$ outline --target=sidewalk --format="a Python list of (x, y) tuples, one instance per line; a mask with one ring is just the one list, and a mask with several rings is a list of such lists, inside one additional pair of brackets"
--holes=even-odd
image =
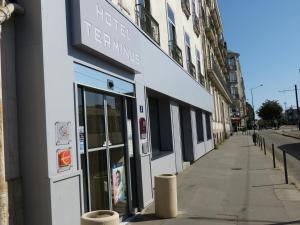
[(280, 169), (272, 169), (272, 160), (264, 155), (258, 148), (252, 145), (251, 137), (239, 135), (240, 136), (234, 136), (223, 144), (218, 150), (215, 150), (203, 157), (182, 173), (178, 175), (178, 196), (179, 214), (176, 219), (172, 219), (162, 220), (155, 217), (154, 212), (154, 204), (149, 207), (142, 215), (137, 216), (127, 224), (134, 225), (222, 225), (237, 225), (251, 224), (255, 225), (262, 224), (274, 225), (285, 224), (300, 224), (300, 192), (292, 185), (285, 185), (283, 173)]

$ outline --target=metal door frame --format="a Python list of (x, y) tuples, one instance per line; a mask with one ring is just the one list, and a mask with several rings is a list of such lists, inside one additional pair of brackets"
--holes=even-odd
[[(135, 99), (134, 97), (126, 95), (119, 95), (113, 92), (108, 92), (87, 86), (78, 83), (74, 83), (75, 99), (75, 111), (77, 137), (77, 143), (78, 161), (79, 169), (81, 169), (81, 160), (79, 132), (78, 131), (79, 126), (78, 97), (78, 87), (82, 88), (83, 99), (85, 136), (85, 144), (84, 149), (86, 156), (85, 158), (86, 168), (88, 200), (87, 198), (89, 209), (84, 209), (84, 202), (83, 183), (83, 179), (81, 186), (82, 212), (91, 210), (91, 192), (90, 188), (91, 186), (90, 182), (89, 155), (88, 153), (96, 151), (106, 151), (107, 168), (108, 184), (109, 204), (109, 208), (112, 209), (112, 190), (111, 175), (110, 154), (110, 150), (115, 148), (122, 147), (124, 148), (124, 155), (126, 179), (127, 211), (129, 214), (132, 210), (132, 194), (130, 170), (130, 162), (128, 150), (127, 118), (127, 98), (129, 97)], [(88, 146), (87, 119), (86, 106), (86, 90), (90, 90), (96, 93), (103, 95), (104, 105), (105, 134), (105, 146), (89, 149)], [(107, 96), (120, 97), (122, 100), (123, 128), (124, 143), (116, 145), (109, 145), (108, 117), (107, 106)], [(134, 129), (134, 126), (131, 127)]]

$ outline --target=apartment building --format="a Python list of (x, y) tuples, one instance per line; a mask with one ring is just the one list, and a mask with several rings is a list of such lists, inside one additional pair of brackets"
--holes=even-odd
[(202, 2), (201, 12), (202, 14), (201, 21), (202, 27), (204, 31), (202, 36), (204, 64), (206, 77), (206, 87), (213, 96), (214, 103), (213, 122), (213, 129), (215, 144), (216, 144), (222, 141), (230, 135), (231, 126), (230, 115), (230, 106), (232, 102), (231, 94), (228, 88), (227, 80), (229, 75), (227, 61), (227, 45), (224, 39), (223, 32), (223, 27), (217, 2), (216, 0), (207, 0)]
[[(46, 1), (36, 0), (18, 0), (26, 13), (2, 25), (2, 46), (11, 46), (6, 48), (1, 48), (2, 62), (1, 72), (5, 82), (3, 109), (5, 118), (9, 118), (5, 124), (4, 129), (6, 144), (5, 151), (8, 156), (5, 160), (7, 174), (13, 174), (12, 180), (18, 180), (19, 193), (22, 198), (23, 206), (20, 212), (24, 212), (24, 225), (39, 225), (79, 225), (82, 213), (93, 210), (106, 209), (116, 210), (124, 218), (143, 209), (153, 201), (154, 176), (163, 173), (180, 173), (185, 167), (213, 149), (214, 145), (213, 133), (223, 137), (227, 131), (226, 108), (229, 100), (223, 81), (225, 69), (208, 33), (208, 28), (200, 22), (214, 12), (207, 3), (198, 0), (164, 1), (159, 4), (155, 0), (145, 1), (121, 0), (117, 1), (99, 0)], [(18, 164), (13, 168), (9, 165)]]
[(247, 125), (247, 119), (246, 100), (245, 89), (243, 77), (241, 69), (241, 66), (239, 58), (240, 54), (235, 52), (229, 51), (227, 56), (229, 72), (229, 79), (230, 89), (233, 100), (231, 107), (230, 113), (233, 131), (237, 131), (246, 127)]

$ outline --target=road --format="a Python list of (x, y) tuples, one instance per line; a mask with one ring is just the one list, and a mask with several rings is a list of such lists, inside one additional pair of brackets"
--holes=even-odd
[(300, 184), (300, 140), (295, 138), (287, 137), (277, 133), (275, 130), (262, 130), (258, 133), (265, 138), (266, 142), (266, 146), (268, 151), (271, 151), (271, 147), (272, 143), (274, 144), (276, 157), (282, 164), (283, 160), (282, 152), (283, 150), (287, 152), (287, 159), (288, 169), (289, 175), (293, 176)]

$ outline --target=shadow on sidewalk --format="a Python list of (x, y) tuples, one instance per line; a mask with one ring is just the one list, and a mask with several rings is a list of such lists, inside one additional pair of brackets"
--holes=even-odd
[(299, 160), (300, 160), (300, 143), (294, 143), (292, 144), (287, 144), (279, 146), (278, 148), (282, 150), (287, 152), (290, 155), (294, 157)]
[(227, 218), (221, 217), (223, 218), (211, 217), (189, 217), (188, 219), (194, 220), (211, 221), (236, 222), (237, 224), (241, 222), (246, 223), (268, 223), (268, 225), (282, 225), (295, 224), (299, 224), (300, 220), (294, 221), (281, 222), (265, 220), (258, 220), (244, 219), (238, 218), (238, 216), (231, 215), (227, 215), (233, 217), (231, 218)]
[(139, 222), (153, 221), (158, 220), (164, 220), (160, 218), (159, 218), (153, 213), (149, 214), (143, 214), (135, 216), (130, 222), (130, 223)]

